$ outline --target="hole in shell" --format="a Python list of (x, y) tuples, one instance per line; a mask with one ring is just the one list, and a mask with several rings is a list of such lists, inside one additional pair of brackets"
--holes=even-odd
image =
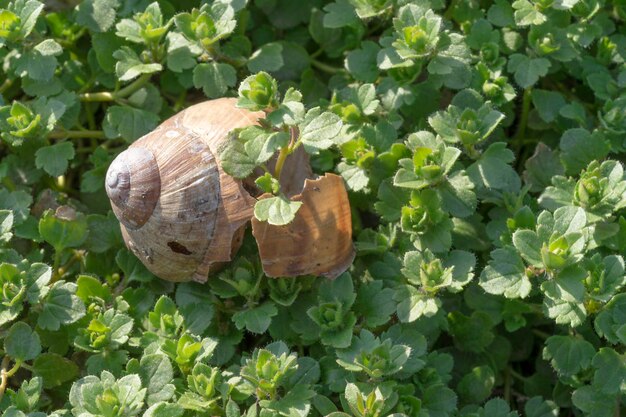
[(185, 255), (190, 255), (193, 253), (190, 251), (183, 245), (178, 242), (175, 241), (171, 241), (167, 243), (168, 246), (173, 252)]

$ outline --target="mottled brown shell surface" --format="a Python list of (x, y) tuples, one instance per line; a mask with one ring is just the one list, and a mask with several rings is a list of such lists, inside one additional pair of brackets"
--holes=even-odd
[(252, 222), (253, 234), (257, 242), (264, 272), (271, 277), (282, 277), (304, 275), (317, 275), (334, 278), (348, 269), (355, 257), (352, 236), (351, 212), (347, 193), (342, 178), (334, 174), (327, 173), (321, 178), (304, 180), (304, 187), (299, 195), (292, 197), (292, 201), (299, 201), (303, 203), (292, 222), (283, 226), (274, 226), (253, 218)]
[(121, 223), (122, 232), (127, 245), (152, 273), (170, 281), (206, 280), (209, 272), (214, 265), (231, 260), (233, 253), (239, 247), (245, 223), (252, 217), (255, 200), (244, 190), (240, 182), (225, 174), (215, 156), (228, 138), (228, 133), (231, 129), (253, 125), (261, 115), (234, 107), (236, 100), (226, 98), (201, 103), (193, 106), (165, 121), (154, 131), (139, 139), (113, 161), (107, 174), (106, 187), (115, 213)]

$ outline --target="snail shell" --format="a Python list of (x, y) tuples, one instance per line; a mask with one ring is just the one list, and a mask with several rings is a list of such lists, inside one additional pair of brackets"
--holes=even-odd
[(154, 275), (173, 281), (206, 281), (209, 271), (218, 264), (229, 261), (240, 246), (245, 225), (252, 216), (255, 201), (237, 180), (224, 173), (216, 156), (229, 138), (228, 133), (233, 129), (255, 124), (262, 114), (237, 108), (235, 99), (224, 98), (197, 104), (177, 114), (164, 122), (152, 132), (137, 140), (111, 163), (104, 183), (114, 212), (121, 224), (122, 233), (127, 246)]

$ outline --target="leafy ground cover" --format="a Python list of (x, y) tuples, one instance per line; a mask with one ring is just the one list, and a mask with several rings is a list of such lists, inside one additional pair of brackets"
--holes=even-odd
[[(192, 1), (96, 0), (74, 1), (0, 0), (0, 353), (0, 411), (3, 417), (58, 417), (303, 416), (532, 417), (567, 416), (617, 417), (626, 410), (626, 306), (624, 253), (626, 249), (626, 178), (621, 160), (626, 150), (626, 3), (616, 0), (413, 0), (240, 0)], [(276, 153), (287, 154), (302, 144), (311, 155), (315, 171), (340, 173), (350, 193), (357, 257), (350, 270), (333, 281), (314, 277), (269, 279), (263, 275), (253, 240), (248, 236), (238, 258), (206, 284), (173, 284), (153, 277), (124, 246), (103, 189), (105, 170), (115, 155), (167, 117), (198, 101), (236, 95), (243, 107), (269, 110), (263, 127), (241, 132), (236, 145), (223, 155), (230, 172), (241, 177)], [(273, 172), (256, 181), (275, 198), (257, 208), (257, 217), (275, 223), (288, 222), (298, 207), (282, 199)], [(285, 132), (300, 131), (293, 142)]]

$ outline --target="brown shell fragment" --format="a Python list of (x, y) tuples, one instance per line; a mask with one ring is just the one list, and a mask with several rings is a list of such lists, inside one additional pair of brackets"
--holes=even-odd
[(355, 256), (352, 237), (351, 210), (342, 177), (328, 173), (317, 179), (306, 179), (301, 194), (294, 196), (291, 200), (303, 202), (293, 221), (285, 226), (274, 226), (253, 218), (252, 222), (253, 234), (257, 242), (264, 272), (271, 277), (281, 277), (305, 275), (319, 275), (331, 278), (335, 278), (350, 267)]

